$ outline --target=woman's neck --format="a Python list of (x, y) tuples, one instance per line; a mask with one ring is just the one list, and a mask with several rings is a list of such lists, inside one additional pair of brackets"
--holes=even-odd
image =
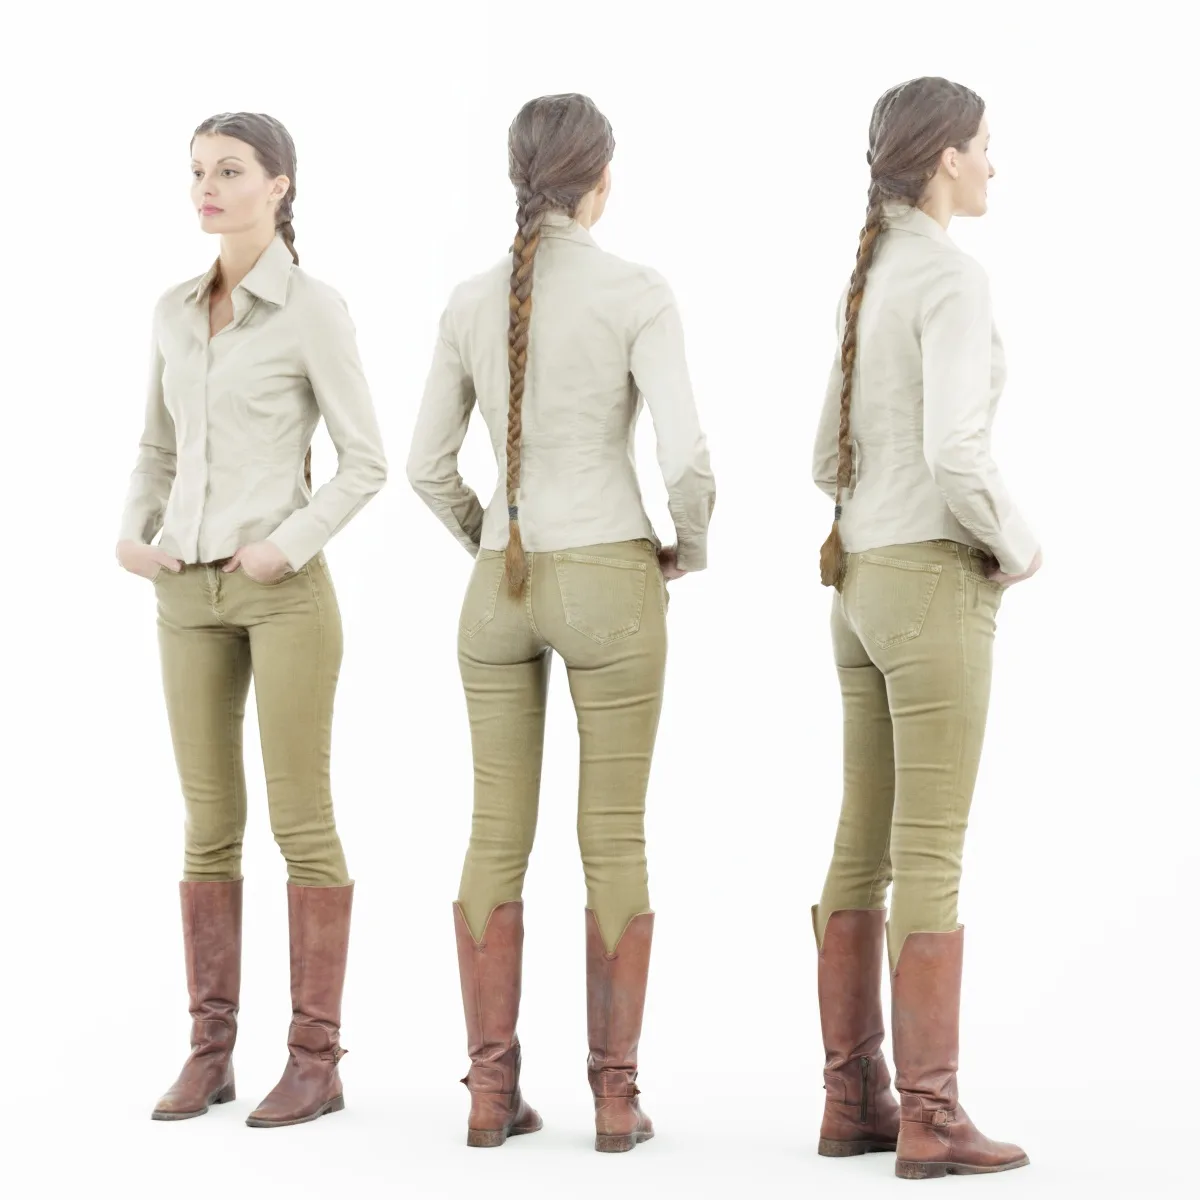
[(953, 208), (947, 196), (943, 195), (930, 195), (922, 199), (918, 206), (920, 210), (933, 219), (947, 231), (953, 215)]
[(267, 231), (257, 229), (231, 234), (222, 235), (219, 257), (222, 289), (228, 294), (238, 286), (273, 241), (276, 235), (274, 228)]

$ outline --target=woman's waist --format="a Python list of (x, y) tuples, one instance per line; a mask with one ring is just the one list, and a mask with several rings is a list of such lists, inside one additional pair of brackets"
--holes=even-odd
[(901, 545), (925, 545), (950, 551), (959, 545), (984, 555), (991, 552), (960, 523), (939, 495), (925, 503), (901, 503), (879, 507), (844, 505), (839, 525), (844, 548), (848, 554), (877, 553), (882, 549)]

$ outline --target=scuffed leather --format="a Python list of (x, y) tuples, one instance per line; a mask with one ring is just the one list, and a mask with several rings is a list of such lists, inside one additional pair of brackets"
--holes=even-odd
[(319, 1114), (343, 1094), (338, 1064), (346, 1052), (340, 1045), (341, 1008), (347, 960), (354, 884), (338, 887), (304, 887), (288, 883), (288, 900), (293, 1017), (288, 1036), (289, 1060), (277, 1085), (252, 1114), (249, 1120), (277, 1124), (294, 1124)]
[[(818, 944), (818, 995), (825, 1056), (824, 1083), (826, 1094), (820, 1138), (842, 1142), (896, 1142), (899, 1126), (899, 1106), (891, 1090), (889, 1068), (881, 1049), (885, 1029), (881, 996), (886, 915), (883, 910), (839, 910), (829, 915), (822, 943), (817, 927), (817, 906), (812, 907), (814, 931)], [(863, 1058), (868, 1060), (865, 1120), (863, 1113)]]
[(909, 933), (905, 939), (892, 976), (892, 1015), (898, 1090), (901, 1094), (901, 1121), (896, 1160), (917, 1163), (951, 1163), (979, 1169), (998, 1169), (1021, 1162), (1027, 1157), (1019, 1146), (994, 1141), (977, 1130), (958, 1100), (957, 1082), (960, 1002), (963, 955), (963, 926), (953, 931)]
[(523, 902), (517, 901), (499, 905), (491, 911), (479, 942), (474, 941), (460, 904), (453, 905), (460, 978), (471, 1066), (462, 1081), (472, 1094), (468, 1127), (472, 1130), (508, 1133), (530, 1132), (541, 1127), (540, 1117), (522, 1098), (519, 1085), (521, 1056), (516, 1030), (521, 992), (523, 939)]
[(612, 953), (607, 952), (595, 911), (585, 910), (589, 1050), (588, 1074), (595, 1101), (596, 1130), (598, 1135), (636, 1135), (641, 1141), (653, 1135), (653, 1123), (640, 1107), (639, 1099), (637, 1054), (642, 1026), (654, 921), (654, 913), (639, 914), (630, 920)]
[(221, 1091), (234, 1088), (232, 1054), (236, 1039), (240, 992), (241, 943), (243, 883), (239, 881), (181, 882), (179, 886), (190, 1014), (192, 1018), (191, 1052), (174, 1084), (157, 1102), (154, 1112), (174, 1115), (201, 1114)]

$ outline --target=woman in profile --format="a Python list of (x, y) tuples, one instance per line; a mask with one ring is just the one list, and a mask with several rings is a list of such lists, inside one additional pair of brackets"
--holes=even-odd
[[(585, 922), (590, 1081), (595, 1100), (597, 1150), (625, 1152), (654, 1134), (635, 1082), (652, 932), (643, 826), (645, 798), (662, 697), (666, 649), (666, 581), (706, 567), (706, 535), (715, 495), (706, 444), (692, 398), (677, 304), (661, 275), (601, 250), (590, 233), (609, 199), (614, 141), (609, 123), (588, 98), (573, 94), (541, 97), (524, 105), (509, 130), (509, 174), (517, 193), (517, 231), (509, 258), (456, 288), (444, 313), (412, 444), (407, 473), (415, 489), (476, 562), (461, 610), (458, 651), (472, 734), (475, 781), (474, 823), (454, 912), (470, 1061), (468, 1144), (489, 1147), (542, 1126), (519, 1090), (520, 1050), (516, 1032), (521, 976), (523, 882), (535, 833), (551, 653), (563, 657), (578, 718), (580, 749), (578, 833), (588, 895)], [(643, 508), (633, 457), (633, 433), (643, 400), (652, 413), (677, 541), (662, 547)], [(498, 487), (486, 511), (458, 474), (457, 457), (475, 405), (485, 420), (500, 470)]]
[[(819, 1151), (838, 1156), (897, 1149), (897, 1175), (916, 1178), (1006, 1170), (1029, 1162), (1020, 1147), (993, 1142), (978, 1132), (957, 1100), (958, 1024), (963, 938), (956, 914), (962, 851), (987, 714), (997, 610), (1007, 589), (1040, 569), (1039, 543), (1020, 515), (990, 455), (990, 429), (1005, 375), (984, 270), (956, 246), (947, 233), (952, 217), (984, 214), (991, 169), (984, 103), (969, 89), (941, 78), (919, 78), (888, 90), (876, 104), (870, 130), (868, 207), (854, 270), (839, 309), (840, 352), (833, 367), (815, 445), (814, 479), (835, 503), (834, 528), (821, 553), (822, 583), (834, 587), (832, 635), (844, 709), (844, 794), (831, 867), (813, 921), (819, 948), (819, 998), (826, 1058), (826, 1099)], [(882, 1052), (881, 962), (886, 940), (891, 970), (892, 1034), (900, 1103), (897, 1108)]]
[[(197, 127), (191, 143), (192, 201), (203, 231), (220, 236), (220, 255), (206, 274), (167, 290), (155, 307), (145, 423), (116, 550), (121, 566), (154, 586), (166, 703), (186, 812), (182, 915), (192, 1027), (192, 1051), (177, 1080), (152, 1111), (158, 1121), (192, 1118), (236, 1096), (232, 1060), (239, 1009), (242, 895), (241, 856), (247, 809), (241, 733), (249, 684), (253, 676), (272, 830), (287, 864), (292, 1000), (288, 1063), (279, 1084), (247, 1120), (252, 1127), (298, 1124), (342, 1108), (339, 1029), (353, 890), (335, 823), (330, 788), (330, 744), (334, 698), (342, 653), (341, 619), (323, 548), (385, 482), (385, 458), (348, 311), (338, 292), (299, 269), (292, 215), (296, 175), (293, 139), (279, 122), (261, 113), (231, 113), (213, 117)], [(309, 445), (322, 416), (339, 455), (335, 476), (312, 494)]]

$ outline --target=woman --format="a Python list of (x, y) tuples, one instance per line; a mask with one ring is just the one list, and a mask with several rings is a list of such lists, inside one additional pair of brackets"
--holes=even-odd
[[(961, 855), (988, 705), (996, 613), (1006, 588), (1033, 575), (1042, 563), (1038, 543), (1015, 507), (989, 453), (989, 432), (1005, 373), (1001, 346), (993, 327), (986, 275), (948, 237), (950, 218), (984, 214), (991, 168), (984, 104), (972, 91), (941, 78), (920, 78), (891, 89), (876, 103), (870, 130), (868, 210), (853, 274), (840, 307), (841, 350), (830, 379), (815, 447), (814, 479), (835, 502), (835, 526), (821, 553), (822, 582), (835, 588), (831, 630), (844, 705), (844, 797), (831, 867), (813, 919), (819, 947), (819, 997), (826, 1057), (822, 1155), (897, 1149), (897, 1175), (913, 1178), (1004, 1170), (1028, 1163), (1021, 1148), (992, 1142), (977, 1131), (957, 1101), (956, 1067), (963, 931), (956, 918)], [(881, 961), (885, 938), (885, 894), (893, 884), (886, 938), (892, 976), (893, 1037), (900, 1105), (897, 1109), (882, 1053)]]
[[(151, 1115), (161, 1121), (193, 1117), (235, 1097), (232, 1058), (239, 1001), (242, 890), (241, 852), (246, 813), (241, 731), (249, 682), (253, 674), (273, 833), (287, 863), (293, 1017), (288, 1038), (289, 1060), (280, 1083), (247, 1120), (252, 1127), (296, 1124), (342, 1108), (339, 1025), (353, 889), (334, 822), (328, 772), (333, 701), (342, 652), (341, 618), (322, 547), (385, 483), (386, 460), (346, 306), (337, 292), (298, 269), (294, 243), (295, 151), (282, 124), (261, 113), (213, 116), (196, 130), (192, 144), (192, 199), (204, 231), (221, 235), (220, 255), (206, 275), (166, 291), (154, 312), (151, 374), (144, 429), (116, 549), (122, 567), (151, 581), (157, 594), (159, 639), (168, 714), (187, 814), (182, 909), (192, 1025), (192, 1054)], [(337, 474), (311, 495), (309, 442), (322, 415), (339, 454)]]
[[(566, 665), (580, 730), (579, 839), (587, 886), (586, 930), (590, 1083), (594, 1094), (598, 1151), (625, 1151), (654, 1134), (636, 1096), (637, 1055), (652, 935), (643, 826), (645, 795), (661, 703), (666, 650), (666, 581), (704, 568), (714, 485), (686, 368), (679, 315), (670, 290), (659, 274), (601, 251), (589, 232), (607, 203), (614, 141), (609, 123), (588, 98), (572, 94), (538, 98), (523, 106), (509, 130), (509, 173), (517, 194), (517, 232), (510, 257), (455, 289), (445, 312), (413, 439), (407, 474), (416, 490), (476, 561), (460, 616), (459, 659), (471, 724), (475, 772), (474, 823), (454, 913), (470, 1056), (468, 1145), (491, 1146), (541, 1127), (541, 1119), (520, 1097), (516, 1024), (520, 993), (523, 883), (536, 824), (550, 653), (557, 650)], [(643, 398), (651, 410), (677, 538), (675, 548), (661, 548), (642, 506), (633, 457), (633, 432)], [(457, 457), (475, 404), (484, 416), (503, 479), (486, 511), (458, 474)]]

